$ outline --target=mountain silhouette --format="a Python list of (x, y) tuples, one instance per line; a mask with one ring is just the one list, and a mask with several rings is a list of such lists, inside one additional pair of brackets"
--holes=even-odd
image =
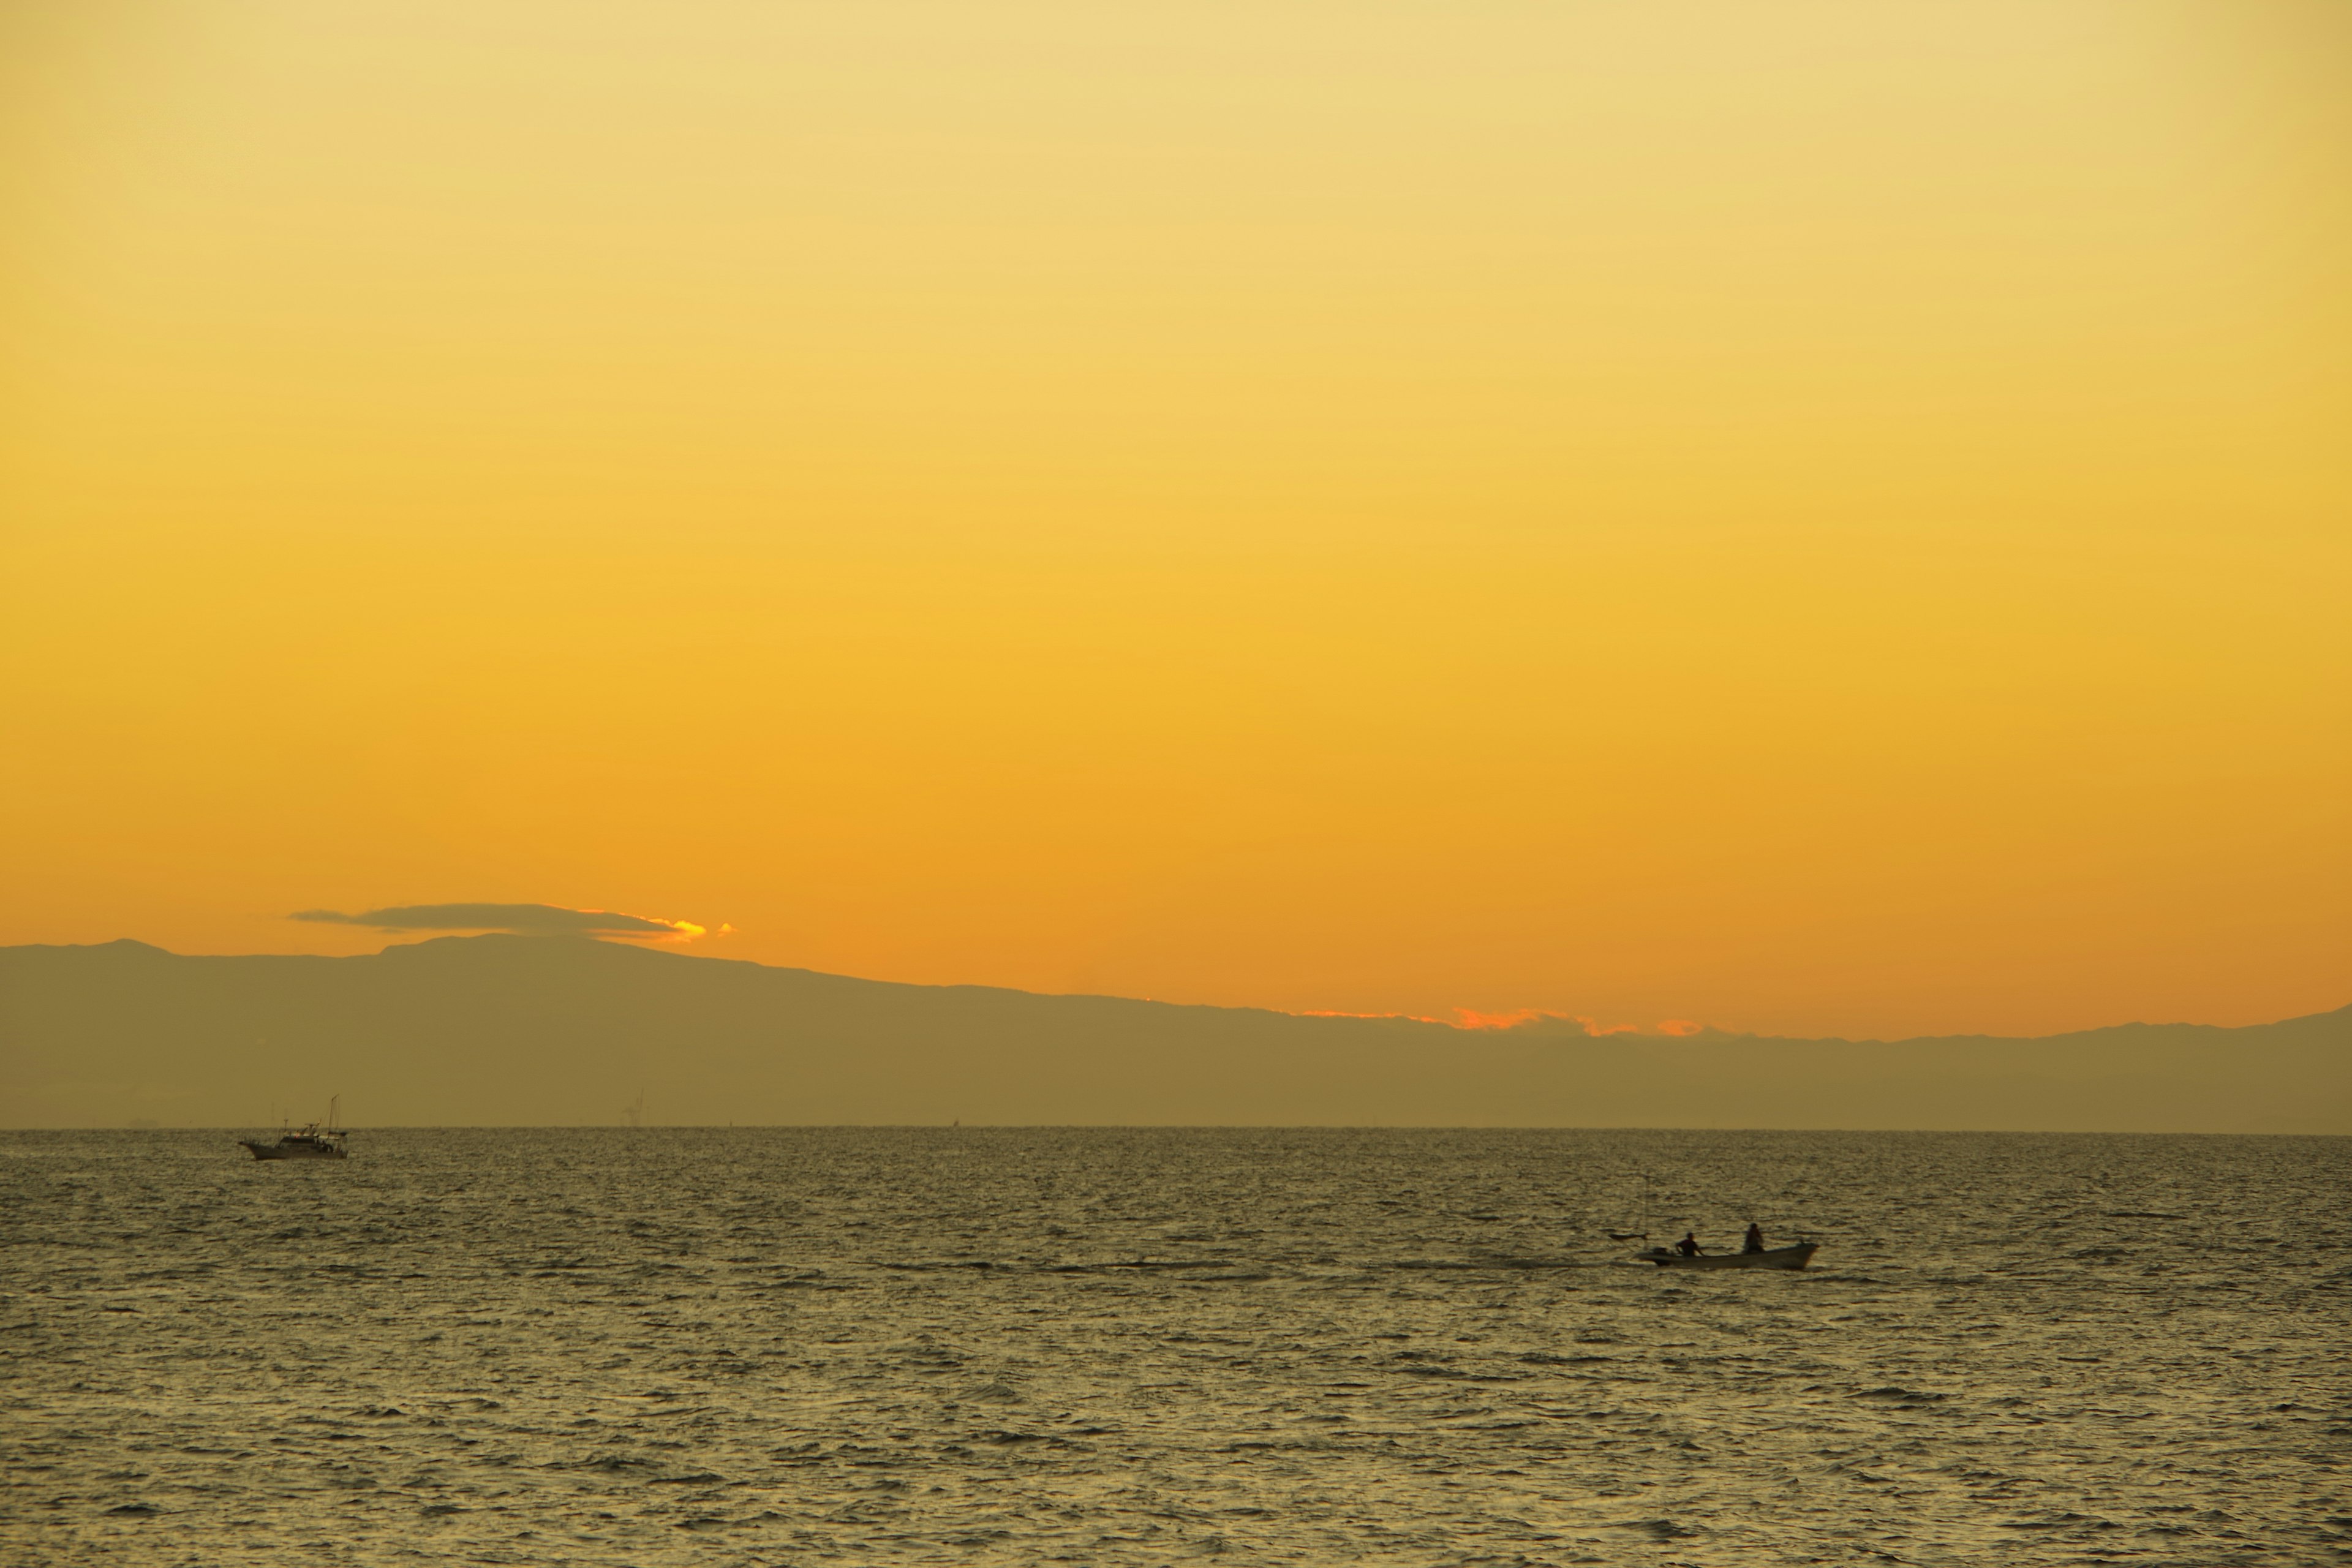
[(2129, 1025), (2033, 1039), (1964, 1036), (1881, 1043), (1732, 1036), (1588, 1037), (1556, 1027), (1472, 1031), (1410, 1018), (1328, 1017), (983, 987), (906, 985), (563, 937), (491, 935), (425, 941), (363, 956), (179, 956), (140, 942), (0, 948), (0, 1124), (10, 1126), (250, 1126), (322, 1114), (331, 1093), (357, 1125), (617, 1124), (634, 1113), (656, 1123), (1612, 1126), (2352, 1133), (2352, 1008), (2264, 1026)]

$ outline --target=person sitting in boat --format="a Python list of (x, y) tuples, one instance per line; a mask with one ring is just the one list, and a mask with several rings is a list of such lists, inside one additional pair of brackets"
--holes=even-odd
[(1703, 1249), (1696, 1240), (1695, 1233), (1686, 1232), (1685, 1237), (1675, 1246), (1675, 1251), (1685, 1257), (1694, 1257), (1700, 1256)]
[(1766, 1250), (1763, 1233), (1758, 1224), (1751, 1222), (1746, 1232), (1742, 1250), (1746, 1253), (1759, 1253)]

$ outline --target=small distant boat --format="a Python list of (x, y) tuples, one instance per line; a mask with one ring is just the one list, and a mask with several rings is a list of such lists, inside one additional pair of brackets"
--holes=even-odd
[(313, 1122), (301, 1129), (286, 1131), (274, 1143), (248, 1140), (239, 1141), (257, 1160), (326, 1159), (347, 1159), (346, 1131), (322, 1130), (318, 1122)]
[(299, 1130), (286, 1130), (274, 1143), (246, 1139), (239, 1142), (258, 1160), (347, 1159), (347, 1131), (335, 1128), (340, 1097), (331, 1101), (330, 1114), (324, 1128), (316, 1121)]
[(1754, 1268), (1796, 1270), (1806, 1268), (1819, 1244), (1805, 1243), (1793, 1246), (1750, 1252), (1731, 1252), (1686, 1256), (1664, 1247), (1652, 1247), (1637, 1256), (1662, 1268)]

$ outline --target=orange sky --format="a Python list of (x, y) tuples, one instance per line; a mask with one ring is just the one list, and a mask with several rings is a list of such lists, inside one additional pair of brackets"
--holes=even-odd
[(1546, 1011), (1801, 1033), (2037, 1032), (2136, 1018), (2251, 1023), (2352, 1002), (2352, 9), (2312, 4), (1155, 6), (33, 0), (0, 30), (0, 942), (142, 939), (184, 951), (366, 951), (384, 938), (288, 912), (459, 900), (542, 901), (734, 926), (693, 950), (878, 976), (1345, 1011)]

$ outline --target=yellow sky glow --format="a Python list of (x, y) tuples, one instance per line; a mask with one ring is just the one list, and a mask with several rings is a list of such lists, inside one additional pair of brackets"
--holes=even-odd
[(2352, 10), (2333, 4), (1231, 5), (34, 0), (0, 30), (0, 942), (143, 939), (185, 951), (368, 951), (383, 937), (287, 912), (481, 900), (646, 911), (709, 928), (692, 951), (873, 975), (1335, 1011), (1562, 1015), (1807, 1033), (2038, 1032), (2140, 1017), (2252, 1023), (2352, 1001)]

